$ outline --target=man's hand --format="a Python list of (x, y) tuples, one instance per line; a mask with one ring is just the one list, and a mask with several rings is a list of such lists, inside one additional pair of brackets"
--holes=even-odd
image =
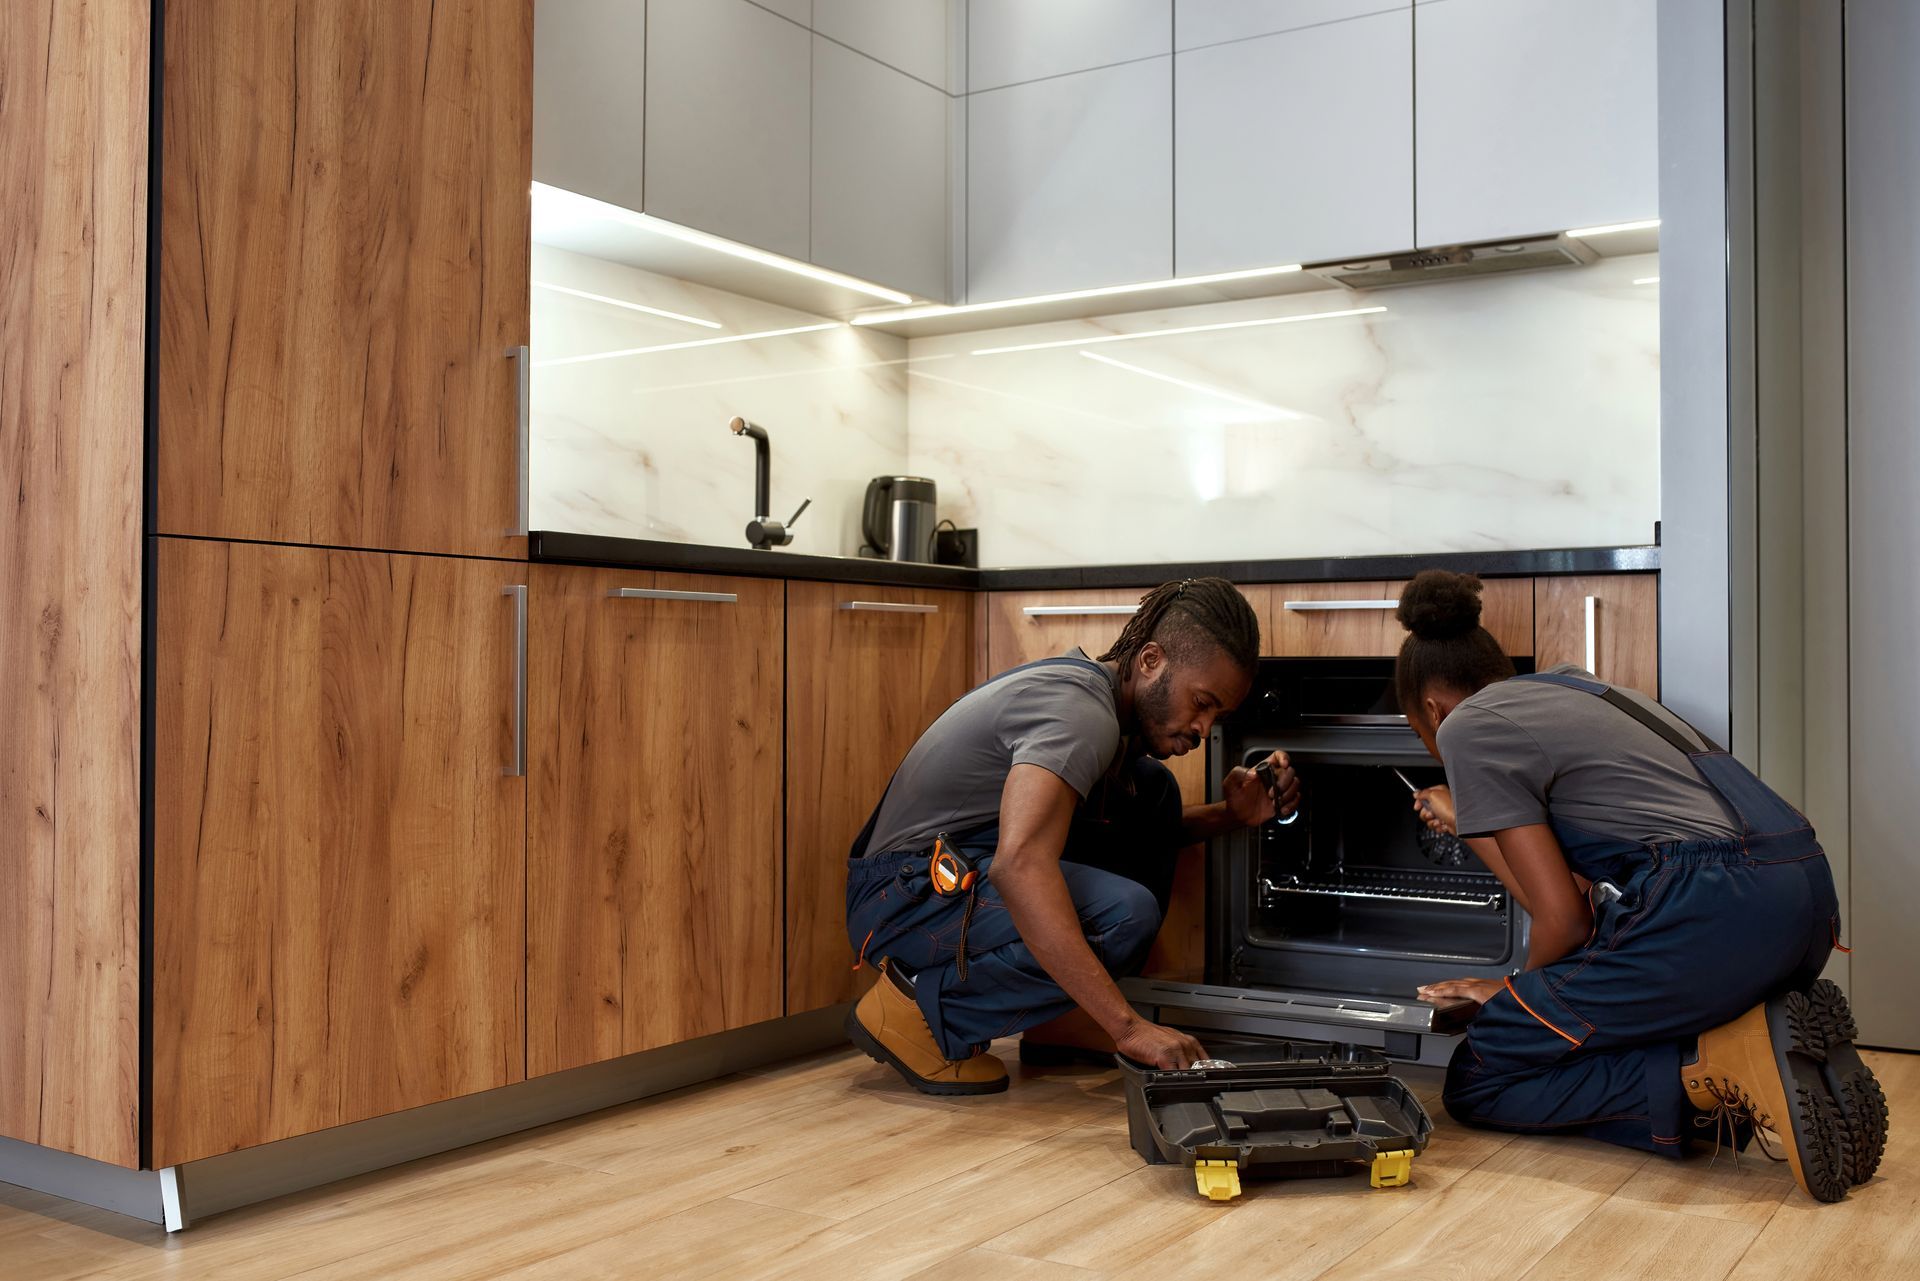
[[(1278, 815), (1286, 816), (1298, 808), (1300, 785), (1286, 752), (1276, 751), (1254, 769), (1235, 767), (1222, 780), (1222, 794), (1230, 815), (1242, 826), (1256, 826)], [(1271, 791), (1260, 774), (1269, 773), (1272, 780)]]
[(1413, 795), (1413, 806), (1421, 821), (1433, 831), (1457, 835), (1457, 826), (1454, 806), (1449, 786), (1443, 784), (1420, 790)]
[(1482, 1006), (1504, 987), (1504, 981), (1497, 979), (1456, 979), (1437, 982), (1418, 988), (1416, 994), (1422, 1001), (1437, 1002), (1464, 998)]
[(1157, 1068), (1183, 1069), (1205, 1056), (1204, 1050), (1193, 1037), (1183, 1032), (1155, 1024), (1143, 1019), (1135, 1019), (1115, 1040), (1117, 1051), (1138, 1062)]

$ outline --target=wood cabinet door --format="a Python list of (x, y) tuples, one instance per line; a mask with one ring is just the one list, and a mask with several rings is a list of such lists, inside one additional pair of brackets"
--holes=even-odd
[(543, 1074), (764, 1021), (782, 1013), (782, 582), (773, 580), (534, 566), (529, 641), (530, 810), (527, 977), (529, 1073)]
[[(1394, 614), (1406, 581), (1283, 583), (1245, 589), (1262, 614), (1263, 651), (1272, 657), (1372, 657), (1396, 655), (1407, 634)], [(1534, 652), (1534, 599), (1531, 579), (1488, 579), (1484, 580), (1482, 624), (1511, 656)]]
[(166, 6), (163, 47), (156, 528), (164, 534), (480, 555), (523, 554), (520, 363), (506, 353), (528, 342), (532, 0), (198, 0)]
[(787, 586), (786, 1013), (795, 1014), (851, 999), (858, 993), (845, 926), (846, 859), (854, 838), (880, 799), (893, 771), (929, 725), (969, 688), (970, 593), (795, 581)]
[(525, 584), (525, 567), (496, 562), (161, 539), (156, 590), (153, 873), (153, 1165), (163, 1167), (523, 1080), (522, 963), (524, 939), (525, 779), (505, 772), (515, 758), (516, 584)]
[(1653, 574), (1614, 574), (1571, 577), (1544, 577), (1534, 580), (1536, 665), (1541, 670), (1569, 662), (1594, 672), (1600, 679), (1658, 697), (1658, 576)]

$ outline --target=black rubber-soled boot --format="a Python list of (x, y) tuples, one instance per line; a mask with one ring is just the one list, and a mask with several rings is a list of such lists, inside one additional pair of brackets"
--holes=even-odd
[(1858, 1033), (1850, 1008), (1840, 988), (1828, 979), (1813, 983), (1808, 995), (1824, 1044), (1824, 1079), (1840, 1113), (1849, 1138), (1849, 1181), (1855, 1185), (1867, 1182), (1876, 1172), (1885, 1150), (1888, 1131), (1888, 1107), (1883, 1090), (1870, 1068), (1863, 1062), (1854, 1044)]
[(1846, 1196), (1853, 1164), (1849, 1134), (1838, 1105), (1824, 1081), (1826, 1043), (1822, 1019), (1809, 993), (1796, 991), (1765, 1002), (1766, 1017), (1783, 1083), (1790, 1088), (1791, 1122), (1801, 1136), (1800, 1149), (1806, 1190), (1820, 1202), (1837, 1202)]

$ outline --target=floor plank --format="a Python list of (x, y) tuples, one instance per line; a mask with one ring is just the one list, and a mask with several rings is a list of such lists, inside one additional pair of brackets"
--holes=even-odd
[(716, 1275), (837, 1281), (947, 1281), (985, 1275), (1016, 1281), (1153, 1281), (1195, 1275), (1329, 1281), (1397, 1274), (1482, 1281), (1490, 1277), (1719, 1281), (1886, 1281), (1920, 1275), (1920, 1183), (1907, 1175), (1920, 1151), (1920, 1055), (1871, 1055), (1893, 1104), (1894, 1134), (1882, 1175), (1838, 1205), (1816, 1206), (1758, 1154), (1675, 1162), (1577, 1140), (1502, 1135), (1459, 1127), (1437, 1107), (1438, 1073), (1407, 1071), (1407, 1080), (1435, 1113), (1436, 1129), (1409, 1188), (1373, 1191), (1363, 1178), (1250, 1181), (1241, 1200), (1221, 1206), (1200, 1199), (1185, 1168), (1145, 1167), (1127, 1143), (1123, 1095), (1112, 1069), (1024, 1070), (1001, 1044), (1016, 1078), (1009, 1094), (981, 1099), (925, 1099), (867, 1060), (846, 1050), (810, 1056), (218, 1216), (174, 1238), (133, 1220), (0, 1184), (0, 1273), (10, 1281), (299, 1278), (308, 1281), (369, 1277), (469, 1281), (508, 1277)]
[(1562, 1281), (1570, 1277), (1606, 1277), (1637, 1281), (1693, 1281), (1725, 1277), (1760, 1232), (1759, 1224), (1668, 1210), (1615, 1197), (1597, 1208), (1524, 1274), (1521, 1281)]

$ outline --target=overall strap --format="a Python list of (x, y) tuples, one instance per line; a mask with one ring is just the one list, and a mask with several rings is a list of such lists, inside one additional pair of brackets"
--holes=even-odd
[[(999, 681), (1017, 674), (1048, 666), (1074, 665), (1099, 671), (1103, 676), (1107, 674), (1104, 665), (1093, 660), (1079, 658), (1069, 655), (1059, 655), (1040, 659), (1008, 669), (990, 678), (966, 694), (962, 698)], [(881, 797), (857, 836), (850, 850), (849, 857), (855, 859), (865, 857), (877, 825), (877, 821), (898, 773), (897, 767)]]
[(1685, 721), (1680, 722), (1695, 733), (1704, 748), (1690, 741), (1670, 724), (1610, 685), (1564, 673), (1534, 673), (1511, 678), (1515, 680), (1558, 685), (1595, 695), (1630, 717), (1688, 757), (1695, 757), (1703, 752), (1715, 753), (1724, 750)]
[(1697, 747), (1671, 726), (1609, 685), (1561, 673), (1539, 673), (1511, 678), (1558, 685), (1596, 695), (1650, 730), (1683, 754), (1706, 785), (1729, 807), (1742, 826), (1742, 840), (1750, 856), (1760, 861), (1803, 857), (1814, 839), (1806, 818), (1743, 765), (1704, 735), (1699, 735), (1706, 748)]

